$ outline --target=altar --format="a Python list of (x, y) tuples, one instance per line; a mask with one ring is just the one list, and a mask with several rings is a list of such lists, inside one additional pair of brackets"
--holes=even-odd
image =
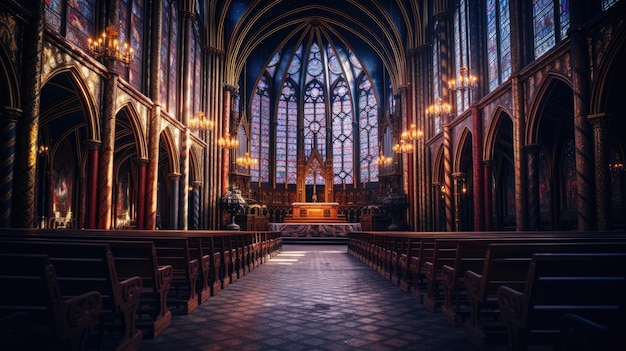
[(361, 223), (345, 223), (269, 223), (269, 231), (279, 231), (282, 237), (293, 238), (333, 237), (346, 237), (348, 232), (361, 231)]
[(346, 222), (345, 216), (339, 214), (339, 203), (335, 202), (294, 202), (292, 205), (292, 209), (290, 215), (286, 216), (284, 220), (287, 223), (296, 223), (300, 222), (315, 223), (320, 222), (324, 223), (335, 222)]

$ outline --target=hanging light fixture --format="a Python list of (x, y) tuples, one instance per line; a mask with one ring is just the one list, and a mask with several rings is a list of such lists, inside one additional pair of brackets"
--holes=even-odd
[(421, 130), (417, 129), (415, 124), (411, 124), (409, 130), (403, 131), (400, 138), (406, 141), (415, 141), (420, 139), (423, 137), (423, 133)]
[(221, 137), (218, 141), (218, 145), (220, 148), (229, 149), (233, 149), (238, 147), (239, 146), (239, 142), (237, 138), (233, 137), (232, 138), (229, 134), (225, 134), (227, 135)]
[(214, 121), (209, 118), (207, 118), (205, 114), (200, 110), (195, 116), (189, 119), (188, 123), (188, 127), (192, 130), (196, 130), (200, 131), (201, 130), (205, 131), (212, 130), (215, 125)]
[(237, 157), (236, 160), (236, 164), (243, 167), (248, 168), (249, 168), (257, 164), (258, 164), (258, 160), (255, 158), (250, 157), (249, 151), (245, 153), (247, 154), (243, 157)]
[(452, 107), (450, 104), (443, 102), (443, 99), (439, 98), (439, 97), (435, 99), (435, 103), (434, 104), (429, 106), (427, 109), (426, 113), (430, 116), (435, 117), (443, 117), (448, 116), (452, 114)]
[(394, 145), (392, 149), (395, 153), (399, 153), (403, 154), (408, 153), (412, 153), (414, 149), (413, 144), (408, 142), (404, 139), (400, 139), (400, 142)]
[(88, 38), (88, 47), (90, 54), (96, 58), (103, 57), (119, 61), (127, 65), (131, 63), (134, 56), (134, 50), (127, 42), (123, 44), (121, 48), (118, 39), (120, 34), (114, 26), (108, 26), (98, 39)]
[(448, 81), (448, 88), (451, 90), (458, 90), (463, 91), (476, 89), (477, 85), (477, 77), (469, 73), (469, 69), (464, 66), (460, 68), (460, 75), (458, 79), (453, 79)]

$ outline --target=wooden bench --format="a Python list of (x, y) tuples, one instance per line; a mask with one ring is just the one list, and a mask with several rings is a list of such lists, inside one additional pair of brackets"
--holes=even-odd
[(6, 350), (48, 349), (52, 347), (59, 347), (66, 350), (83, 350), (86, 346), (86, 341), (90, 331), (96, 323), (102, 307), (102, 295), (97, 291), (80, 290), (79, 292), (69, 292), (69, 296), (62, 294), (54, 267), (48, 255), (36, 254), (0, 254), (0, 286), (2, 286), (2, 297), (0, 301), (0, 316), (6, 324), (2, 328), (2, 337), (0, 337), (0, 348)]
[(569, 243), (565, 242), (504, 243), (490, 243), (481, 273), (469, 270), (465, 274), (465, 284), (470, 304), (470, 317), (465, 324), (465, 332), (468, 339), (480, 349), (486, 349), (488, 344), (503, 343), (507, 340), (505, 327), (500, 317), (500, 312), (497, 301), (497, 291), (500, 286), (505, 285), (515, 289), (524, 289), (530, 263), (534, 253), (590, 252), (598, 252), (616, 250), (626, 250), (626, 244), (622, 241), (600, 241), (591, 243), (582, 241)]
[[(0, 253), (19, 254), (27, 253), (48, 255), (55, 268), (62, 296), (67, 297), (78, 296), (78, 291), (94, 290), (99, 291), (102, 296), (102, 309), (96, 325), (97, 335), (88, 339), (88, 346), (95, 342), (95, 348), (107, 348), (112, 347), (118, 350), (138, 350), (142, 340), (142, 333), (136, 326), (136, 316), (141, 294), (142, 282), (140, 276), (133, 276), (123, 280), (118, 279), (118, 274), (112, 253), (109, 245), (105, 243), (90, 243), (20, 240), (0, 237)], [(108, 335), (104, 341), (104, 334)]]
[[(561, 318), (566, 314), (572, 313), (603, 323), (610, 323), (620, 319), (623, 326), (626, 319), (626, 251), (594, 253), (581, 252), (565, 253), (539, 253), (533, 254), (524, 288), (516, 289), (506, 286), (499, 287), (497, 296), (502, 318), (507, 326), (509, 351), (526, 350), (529, 344), (536, 342), (540, 344), (560, 345)], [(613, 349), (617, 349), (617, 345), (606, 345)]]
[(600, 324), (598, 320), (586, 318), (576, 313), (566, 313), (560, 319), (560, 349), (563, 351), (592, 351), (596, 350), (617, 351), (626, 350), (626, 322), (623, 310), (615, 319), (607, 321), (603, 320)]

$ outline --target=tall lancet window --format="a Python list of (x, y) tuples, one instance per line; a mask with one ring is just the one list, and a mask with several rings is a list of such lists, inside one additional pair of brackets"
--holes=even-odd
[(534, 0), (533, 4), (534, 42), (535, 59), (541, 56), (546, 52), (566, 37), (570, 22), (568, 0)]
[(255, 182), (269, 182), (269, 148), (270, 142), (269, 138), (270, 124), (270, 99), (268, 77), (263, 75), (258, 83), (254, 94), (252, 98), (251, 111), (251, 129), (250, 150), (251, 156), (259, 160), (257, 164), (251, 168), (251, 180)]
[(487, 56), (488, 68), (487, 72), (488, 78), (488, 86), (490, 91), (494, 90), (498, 86), (509, 78), (511, 74), (511, 55), (510, 32), (510, 23), (509, 0), (486, 0), (487, 28)]
[[(356, 55), (347, 47), (336, 42), (314, 29), (308, 41), (291, 49), (283, 48), (270, 59), (258, 81), (256, 92), (250, 101), (251, 129), (251, 156), (260, 159), (275, 159), (265, 172), (263, 163), (252, 169), (251, 179), (254, 184), (270, 183), (287, 188), (301, 180), (306, 185), (320, 185), (325, 181), (329, 181), (332, 170), (332, 183), (324, 186), (341, 185), (378, 181), (378, 164), (373, 162), (378, 155), (378, 95), (367, 72)], [(308, 165), (308, 171), (299, 173), (298, 160)], [(262, 145), (272, 145), (266, 152)]]
[[(454, 75), (458, 78), (461, 74), (461, 67), (471, 69), (469, 48), (471, 47), (468, 25), (469, 21), (469, 15), (468, 0), (460, 0), (454, 14)], [(471, 92), (467, 90), (464, 91), (458, 90), (455, 95), (456, 105), (456, 112), (461, 113), (469, 107), (470, 103), (470, 96)]]

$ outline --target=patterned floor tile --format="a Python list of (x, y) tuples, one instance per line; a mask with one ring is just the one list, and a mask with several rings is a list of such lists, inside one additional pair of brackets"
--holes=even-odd
[(464, 336), (463, 328), (449, 326), (440, 315), (426, 310), (410, 296), (348, 254), (346, 245), (307, 245), (285, 244), (280, 254), (239, 279), (201, 305), (190, 315), (173, 316), (172, 325), (155, 339), (144, 340), (142, 350), (156, 351), (235, 350), (275, 350), (279, 351), (316, 350), (338, 351), (343, 350), (401, 350), (476, 351)]

